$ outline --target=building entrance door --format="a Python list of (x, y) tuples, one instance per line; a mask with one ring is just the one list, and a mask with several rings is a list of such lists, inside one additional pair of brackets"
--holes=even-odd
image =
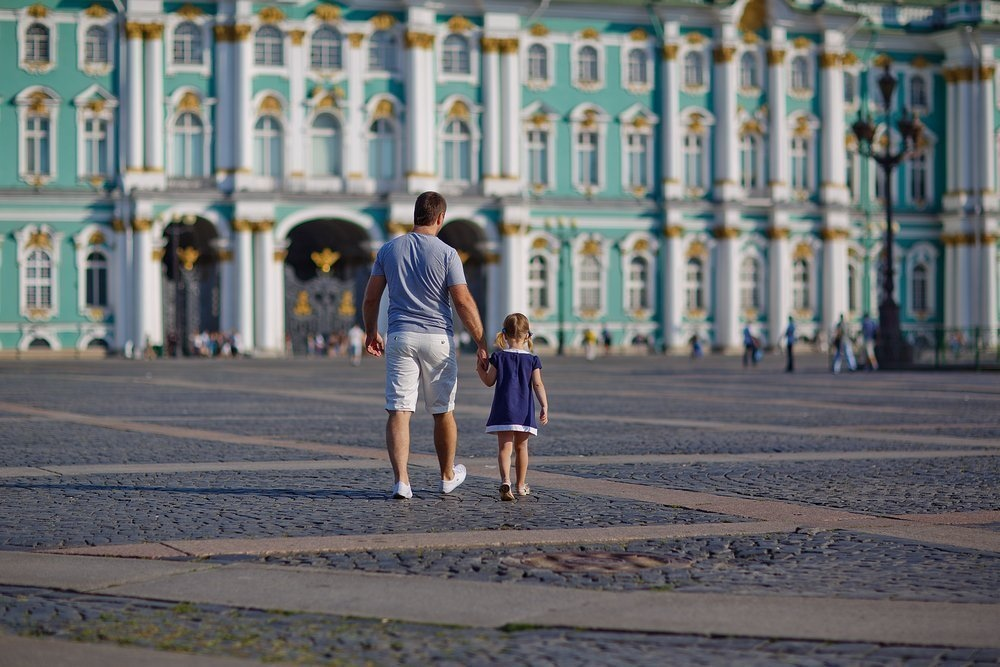
[[(487, 300), (488, 291), (486, 241), (485, 234), (475, 223), (465, 220), (456, 220), (446, 224), (438, 235), (440, 239), (457, 250), (461, 259), (469, 289), (484, 319), (489, 311)], [(465, 330), (457, 314), (453, 313), (453, 321), (456, 332), (467, 349), (473, 349), (461, 334)]]
[(183, 216), (173, 220), (164, 230), (165, 242), (161, 268), (163, 273), (162, 292), (165, 353), (169, 356), (189, 355), (193, 353), (193, 338), (200, 332), (218, 332), (220, 321), (220, 280), (218, 254), (212, 242), (219, 236), (212, 222), (196, 216)]

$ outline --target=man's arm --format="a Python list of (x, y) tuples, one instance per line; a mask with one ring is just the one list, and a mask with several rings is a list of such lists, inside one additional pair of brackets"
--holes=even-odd
[(450, 295), (459, 316), (466, 329), (477, 345), (477, 357), (479, 365), (484, 370), (488, 369), (489, 361), (489, 355), (487, 350), (483, 327), (477, 305), (466, 284), (457, 284), (449, 287)]
[(386, 278), (382, 275), (372, 275), (366, 287), (362, 308), (365, 333), (365, 346), (368, 353), (374, 356), (381, 356), (384, 350), (384, 343), (377, 330), (379, 309), (382, 296), (386, 286)]

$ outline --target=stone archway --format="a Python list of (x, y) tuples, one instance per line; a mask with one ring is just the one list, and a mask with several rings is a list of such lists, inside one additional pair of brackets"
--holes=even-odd
[[(487, 299), (489, 294), (488, 275), (488, 256), (485, 248), (487, 240), (484, 231), (476, 224), (467, 220), (455, 220), (445, 224), (439, 234), (440, 239), (457, 250), (462, 261), (469, 289), (479, 308), (481, 315), (484, 319), (489, 311)], [(457, 316), (453, 317), (456, 333), (464, 330)]]
[(288, 247), (284, 265), (285, 289), (284, 294), (286, 334), (290, 341), (292, 353), (298, 355), (321, 351), (315, 342), (317, 336), (322, 336), (324, 343), (341, 340), (351, 326), (361, 322), (362, 315), (360, 307), (372, 260), (369, 234), (365, 229), (351, 222), (338, 219), (318, 219), (299, 224), (288, 232)]
[(171, 356), (181, 354), (188, 355), (193, 352), (192, 337), (199, 332), (218, 332), (220, 325), (220, 281), (219, 258), (214, 242), (219, 237), (215, 225), (201, 216), (189, 215), (176, 218), (165, 227), (163, 234), (165, 240), (161, 264), (164, 341), (165, 345), (164, 353)]

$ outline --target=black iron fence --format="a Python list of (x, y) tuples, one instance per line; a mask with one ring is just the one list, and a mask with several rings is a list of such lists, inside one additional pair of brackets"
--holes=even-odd
[(1000, 369), (1000, 329), (994, 329), (978, 327), (960, 328), (948, 328), (941, 326), (933, 326), (907, 327), (903, 326), (903, 336), (911, 348), (913, 364), (922, 367), (944, 368), (949, 367), (961, 367), (979, 369), (993, 368)]

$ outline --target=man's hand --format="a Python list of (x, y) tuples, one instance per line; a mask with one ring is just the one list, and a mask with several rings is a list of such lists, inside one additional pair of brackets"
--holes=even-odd
[(485, 371), (489, 369), (489, 355), (485, 347), (479, 346), (477, 348), (477, 365)]
[(380, 334), (377, 331), (372, 334), (366, 334), (365, 348), (370, 355), (377, 357), (383, 356), (384, 348), (384, 342)]

